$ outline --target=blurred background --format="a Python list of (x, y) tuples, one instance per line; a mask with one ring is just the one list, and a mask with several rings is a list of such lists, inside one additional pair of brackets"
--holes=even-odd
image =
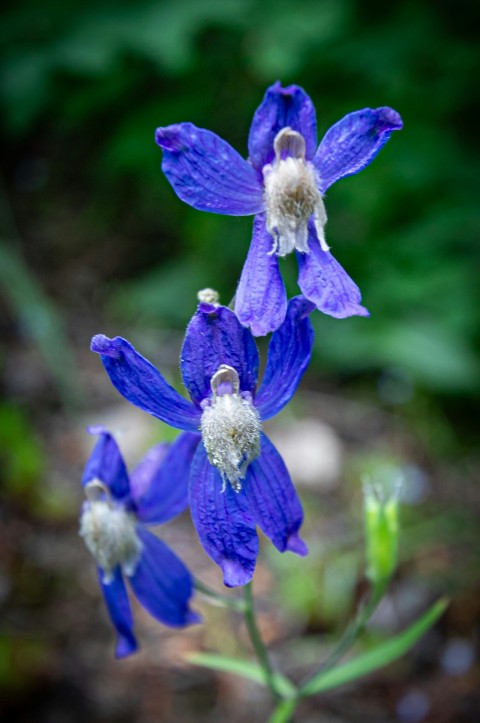
[[(176, 384), (180, 384), (176, 367), (184, 328), (194, 310), (198, 288), (217, 287), (225, 304), (232, 299), (251, 236), (251, 219), (215, 216), (195, 211), (179, 201), (160, 171), (161, 153), (153, 141), (155, 127), (185, 120), (218, 133), (246, 156), (249, 122), (267, 87), (276, 80), (303, 85), (317, 107), (319, 137), (348, 111), (388, 104), (400, 112), (405, 124), (366, 171), (337, 183), (327, 194), (328, 238), (334, 254), (359, 285), (372, 318), (338, 321), (315, 313), (316, 345), (313, 362), (293, 404), (267, 428), (288, 462), (306, 509), (305, 535), (312, 552), (303, 564), (264, 545), (255, 583), (263, 632), (282, 671), (301, 678), (307, 665), (321, 659), (348, 620), (365, 589), (361, 483), (363, 475), (382, 483), (403, 479), (401, 563), (389, 593), (357, 649), (403, 628), (443, 592), (453, 599), (445, 617), (404, 660), (350, 688), (305, 703), (298, 720), (334, 723), (376, 721), (459, 723), (480, 721), (479, 630), (480, 615), (478, 446), (480, 373), (479, 342), (479, 97), (478, 4), (472, 0), (394, 0), (389, 3), (355, 0), (143, 0), (131, 2), (25, 0), (3, 4), (1, 28), (2, 182), (0, 208), (0, 462), (3, 468), (0, 536), (0, 715), (9, 721), (38, 722), (264, 721), (270, 708), (265, 691), (231, 677), (187, 666), (185, 652), (212, 649), (248, 657), (250, 651), (243, 627), (236, 617), (198, 602), (207, 623), (179, 635), (162, 628), (136, 607), (141, 653), (121, 663), (113, 659), (113, 639), (96, 583), (94, 565), (78, 536), (79, 477), (93, 443), (85, 425), (102, 422), (117, 432), (128, 461), (134, 464), (153, 441), (172, 438), (174, 432), (124, 403), (112, 388), (88, 342), (94, 333), (126, 336)], [(187, 514), (161, 533), (206, 582), (221, 590), (219, 572), (199, 549)], [(296, 263), (289, 257), (281, 265), (291, 294), (296, 293)]]

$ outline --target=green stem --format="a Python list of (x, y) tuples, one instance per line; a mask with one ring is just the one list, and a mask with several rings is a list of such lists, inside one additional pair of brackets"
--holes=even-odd
[(266, 646), (264, 644), (257, 626), (253, 605), (252, 586), (251, 582), (244, 586), (244, 615), (247, 628), (250, 638), (260, 664), (264, 672), (265, 677), (265, 681), (268, 686), (275, 701), (282, 701), (282, 696), (277, 689), (274, 677), (274, 673)]
[(283, 700), (278, 703), (274, 711), (268, 720), (268, 723), (288, 723), (294, 719), (292, 717), (297, 707), (298, 703), (298, 698), (293, 698), (291, 699)]
[(209, 599), (210, 604), (230, 609), (239, 613), (244, 614), (246, 609), (245, 603), (243, 600), (236, 598), (230, 598), (215, 591), (204, 583), (197, 579), (194, 579), (194, 584), (195, 588)]
[(384, 595), (389, 581), (385, 580), (374, 587), (368, 599), (361, 604), (355, 617), (347, 627), (342, 637), (323, 663), (317, 669), (300, 687), (299, 692), (300, 697), (304, 695), (304, 689), (310, 684), (313, 679), (319, 680), (323, 674), (332, 669), (336, 664), (348, 651), (354, 643), (373, 614)]

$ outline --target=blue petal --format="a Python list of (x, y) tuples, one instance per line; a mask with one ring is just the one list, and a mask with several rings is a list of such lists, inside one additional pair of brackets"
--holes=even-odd
[(184, 564), (165, 543), (148, 531), (138, 528), (137, 532), (143, 544), (143, 550), (135, 572), (129, 579), (133, 590), (137, 598), (142, 605), (151, 615), (164, 624), (173, 627), (180, 627), (200, 621), (199, 616), (188, 608), (193, 591), (192, 579), (190, 573)]
[(315, 154), (316, 146), (316, 120), (315, 109), (311, 100), (304, 90), (295, 84), (284, 88), (277, 82), (268, 89), (261, 104), (255, 113), (250, 130), (248, 147), (250, 160), (254, 168), (261, 170), (263, 166), (272, 161), (274, 157), (273, 143), (276, 136), (283, 128), (288, 127), (304, 136), (306, 144), (306, 160), (311, 160)]
[(330, 252), (322, 251), (312, 222), (309, 222), (309, 238), (308, 242), (310, 253), (306, 254), (297, 253), (297, 257), (299, 268), (298, 284), (303, 294), (322, 312), (336, 318), (344, 318), (352, 316), (369, 316), (368, 310), (360, 304), (361, 300), (361, 294), (358, 287), (335, 259)]
[(261, 441), (261, 455), (249, 465), (244, 485), (247, 498), (257, 523), (264, 533), (281, 552), (291, 551), (302, 556), (308, 554), (308, 549), (303, 541), (298, 535), (298, 531), (303, 521), (303, 510), (287, 469), (280, 455), (268, 438), (262, 432)]
[(90, 427), (88, 431), (92, 434), (98, 434), (99, 438), (89, 459), (85, 467), (82, 478), (82, 483), (84, 486), (93, 480), (96, 479), (102, 482), (108, 487), (114, 498), (119, 499), (124, 499), (128, 497), (130, 493), (130, 487), (128, 473), (122, 456), (119, 448), (114, 438), (107, 430), (102, 427)]
[(387, 106), (375, 109), (367, 108), (347, 115), (329, 129), (321, 142), (314, 159), (314, 164), (321, 178), (320, 189), (323, 194), (333, 183), (344, 177), (355, 174), (362, 170), (372, 161), (391, 136), (392, 131), (401, 129), (403, 125), (401, 118), (397, 112)]
[(258, 409), (262, 420), (268, 419), (278, 413), (289, 401), (293, 395), (309, 363), (314, 339), (314, 332), (308, 315), (316, 307), (300, 295), (290, 300), (284, 322), (272, 336), (269, 345), (267, 363), (262, 383), (254, 400), (255, 405)]
[(98, 335), (92, 338), (91, 349), (101, 355), (102, 362), (112, 383), (121, 394), (130, 402), (146, 412), (174, 427), (188, 431), (197, 431), (200, 423), (201, 410), (180, 396), (166, 381), (157, 369), (136, 351), (130, 343), (120, 337), (110, 339), (103, 335)]
[(210, 381), (221, 365), (226, 364), (234, 368), (240, 377), (240, 390), (253, 392), (256, 386), (258, 375), (258, 351), (251, 333), (240, 324), (233, 311), (224, 306), (205, 304), (199, 304), (198, 309), (188, 325), (180, 359), (181, 370), (184, 383), (194, 401), (198, 403), (211, 394)]
[(142, 499), (148, 492), (154, 479), (158, 475), (161, 470), (162, 465), (171, 447), (170, 443), (165, 442), (161, 442), (150, 448), (142, 459), (130, 475), (130, 490), (132, 498), (137, 508)]
[(225, 585), (231, 587), (243, 585), (249, 582), (253, 576), (258, 550), (258, 541), (255, 522), (249, 509), (244, 491), (236, 494), (228, 483), (226, 489), (222, 492), (222, 480), (216, 469), (209, 463), (203, 443), (198, 446), (193, 462), (190, 480), (190, 503), (193, 522), (201, 543), (206, 552), (223, 571)]
[(182, 123), (162, 128), (156, 130), (156, 141), (164, 151), (162, 169), (180, 199), (199, 210), (229, 215), (249, 215), (257, 213), (264, 209), (263, 189), (253, 168), (225, 141), (210, 131), (198, 128), (190, 123)]
[(272, 248), (272, 237), (266, 229), (265, 213), (255, 216), (251, 245), (236, 292), (235, 303), (235, 312), (243, 325), (250, 328), (252, 333), (256, 336), (262, 336), (278, 328), (285, 318), (287, 303), (287, 297), (279, 266), (278, 255), (269, 253)]
[(133, 620), (129, 601), (125, 585), (120, 568), (118, 566), (113, 573), (113, 580), (107, 584), (103, 582), (103, 573), (101, 569), (98, 570), (99, 583), (102, 590), (109, 615), (117, 633), (116, 657), (120, 658), (125, 657), (137, 650), (138, 646), (133, 631)]
[(131, 484), (132, 496), (135, 502), (138, 519), (144, 523), (157, 524), (164, 523), (181, 513), (188, 506), (188, 482), (191, 464), (195, 451), (201, 437), (198, 433), (183, 432), (172, 445), (160, 444), (152, 448), (131, 475)]

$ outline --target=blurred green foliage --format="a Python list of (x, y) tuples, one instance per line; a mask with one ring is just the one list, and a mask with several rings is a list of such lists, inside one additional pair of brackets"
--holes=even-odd
[[(328, 239), (336, 256), (360, 286), (372, 319), (337, 321), (315, 314), (318, 350), (314, 362), (346, 374), (395, 367), (428, 392), (451, 393), (478, 391), (480, 375), (478, 355), (480, 309), (478, 276), (480, 219), (477, 209), (479, 149), (475, 110), (478, 106), (478, 4), (469, 1), (395, 0), (389, 4), (351, 0), (176, 0), (125, 2), (70, 2), (24, 0), (5, 9), (0, 31), (3, 72), (0, 90), (10, 175), (26, 156), (47, 158), (49, 179), (39, 191), (38, 216), (48, 223), (51, 206), (70, 210), (70, 231), (45, 247), (51, 270), (75, 256), (102, 273), (93, 276), (103, 292), (95, 303), (105, 303), (118, 320), (184, 326), (194, 306), (196, 289), (216, 285), (226, 303), (232, 298), (249, 243), (251, 219), (215, 217), (192, 210), (178, 200), (160, 171), (161, 153), (152, 140), (155, 126), (188, 120), (219, 133), (246, 156), (248, 127), (267, 85), (278, 79), (303, 85), (316, 104), (320, 136), (345, 113), (366, 106), (391, 105), (402, 114), (405, 124), (368, 170), (333, 187), (328, 194)], [(291, 294), (296, 290), (294, 260), (282, 262)]]
[(32, 431), (25, 415), (19, 408), (4, 404), (0, 406), (0, 460), (3, 472), (3, 489), (6, 494), (24, 502), (31, 501), (32, 496), (37, 493), (38, 483), (45, 471), (45, 458), (41, 445)]

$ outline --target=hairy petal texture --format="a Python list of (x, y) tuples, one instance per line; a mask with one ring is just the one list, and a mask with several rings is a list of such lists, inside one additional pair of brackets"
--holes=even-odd
[(191, 123), (182, 123), (156, 129), (156, 142), (164, 150), (162, 169), (180, 199), (199, 210), (237, 216), (256, 214), (264, 209), (263, 189), (255, 171), (228, 143), (212, 132), (197, 127)]
[(210, 464), (203, 443), (198, 446), (192, 465), (190, 480), (190, 503), (193, 522), (201, 543), (206, 552), (222, 569), (225, 585), (231, 587), (243, 585), (252, 579), (258, 553), (258, 541), (255, 522), (251, 513), (244, 491), (235, 492), (229, 483), (222, 493), (222, 480), (218, 471)]
[(233, 367), (239, 376), (241, 390), (253, 393), (257, 385), (259, 360), (257, 347), (251, 333), (241, 325), (233, 311), (223, 306), (202, 303), (198, 308), (187, 328), (180, 359), (180, 365), (184, 383), (192, 399), (198, 403), (211, 394), (210, 381), (223, 363)]
[(235, 313), (243, 325), (250, 328), (253, 336), (261, 336), (277, 329), (285, 318), (287, 303), (287, 298), (284, 283), (280, 272), (278, 256), (270, 253), (272, 249), (273, 239), (266, 227), (266, 217), (264, 213), (257, 215), (254, 220), (252, 241), (236, 292), (235, 303)]
[(93, 480), (98, 480), (104, 483), (109, 489), (113, 497), (117, 499), (124, 499), (129, 497), (130, 493), (130, 486), (128, 474), (124, 461), (118, 446), (114, 438), (107, 430), (100, 426), (91, 426), (88, 431), (92, 434), (98, 434), (99, 438), (85, 467), (82, 478), (83, 487)]
[(138, 519), (142, 522), (150, 524), (158, 524), (166, 522), (184, 511), (188, 505), (188, 483), (191, 463), (201, 437), (199, 433), (183, 432), (171, 445), (159, 444), (152, 448), (131, 474), (132, 496), (135, 502)]
[(375, 157), (389, 139), (393, 131), (401, 129), (403, 125), (400, 115), (388, 106), (375, 109), (368, 108), (348, 114), (329, 129), (320, 144), (313, 161), (320, 178), (320, 189), (323, 194), (333, 183), (344, 177), (355, 174), (364, 169)]
[(281, 83), (277, 82), (267, 90), (264, 99), (254, 115), (250, 130), (248, 145), (250, 160), (254, 168), (259, 171), (274, 159), (274, 139), (283, 128), (289, 127), (303, 136), (306, 146), (306, 159), (311, 160), (315, 154), (316, 146), (316, 115), (312, 101), (301, 87), (293, 85), (282, 88)]
[(104, 581), (104, 574), (102, 570), (98, 569), (98, 575), (99, 583), (103, 593), (110, 619), (116, 630), (117, 634), (116, 657), (119, 658), (125, 657), (136, 651), (138, 647), (137, 642), (133, 633), (133, 618), (127, 592), (120, 568), (118, 566), (113, 572), (113, 579), (107, 585)]
[(303, 521), (303, 510), (285, 464), (278, 452), (268, 438), (262, 432), (261, 439), (261, 455), (250, 464), (245, 482), (245, 492), (257, 523), (264, 533), (282, 553), (288, 550), (303, 556), (308, 553), (308, 549), (303, 541), (298, 535), (298, 531)]
[(289, 401), (293, 395), (310, 361), (314, 339), (314, 334), (309, 315), (315, 308), (314, 304), (301, 296), (297, 296), (290, 300), (284, 322), (271, 337), (268, 352), (267, 363), (263, 379), (254, 401), (262, 420), (268, 419), (278, 413)]
[(98, 335), (92, 338), (91, 349), (101, 355), (102, 362), (112, 383), (121, 394), (130, 402), (144, 411), (158, 418), (174, 427), (188, 431), (198, 431), (201, 413), (200, 409), (179, 395), (166, 381), (157, 369), (134, 349), (130, 343), (121, 337), (110, 339), (103, 335)]
[(151, 615), (164, 624), (175, 627), (182, 626), (199, 621), (200, 617), (189, 609), (189, 603), (193, 590), (192, 579), (187, 568), (165, 543), (148, 531), (139, 528), (138, 533), (143, 545), (142, 555), (134, 573), (130, 578), (131, 585), (137, 598), (143, 606)]
[(361, 300), (361, 294), (358, 287), (330, 253), (321, 249), (313, 224), (309, 223), (309, 242), (310, 254), (297, 254), (299, 269), (298, 284), (303, 294), (322, 312), (336, 318), (344, 318), (352, 316), (369, 316), (368, 310), (360, 304)]

